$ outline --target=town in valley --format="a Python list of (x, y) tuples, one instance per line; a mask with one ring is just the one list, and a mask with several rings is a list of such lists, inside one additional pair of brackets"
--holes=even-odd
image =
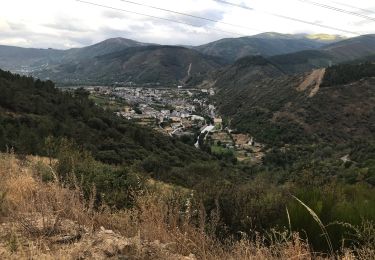
[(119, 86), (85, 86), (84, 89), (90, 92), (90, 97), (96, 104), (112, 111), (117, 115), (131, 121), (137, 124), (149, 127), (168, 136), (179, 138), (185, 142), (193, 145), (198, 149), (207, 149), (213, 154), (217, 156), (231, 158), (246, 163), (260, 163), (264, 155), (264, 145), (254, 140), (250, 133), (241, 133), (232, 128), (216, 111), (213, 99), (215, 93), (214, 89), (202, 89), (184, 88), (180, 86), (172, 88), (158, 88)]

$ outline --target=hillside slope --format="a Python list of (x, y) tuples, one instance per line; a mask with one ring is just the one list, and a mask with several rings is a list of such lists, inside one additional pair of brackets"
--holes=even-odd
[[(71, 189), (55, 180), (43, 181), (40, 177), (41, 173), (51, 172), (51, 168), (44, 158), (29, 156), (21, 161), (13, 155), (0, 153), (0, 192), (1, 196), (0, 207), (0, 259), (7, 259), (136, 259), (179, 260), (214, 259), (268, 259), (273, 260), (294, 258), (301, 259), (301, 255), (306, 258), (330, 259), (334, 256), (326, 256), (312, 251), (306, 241), (297, 234), (283, 235), (283, 241), (275, 240), (269, 241), (257, 232), (255, 240), (250, 237), (223, 242), (211, 232), (209, 227), (217, 229), (218, 225), (212, 212), (210, 218), (199, 218), (199, 227), (195, 222), (197, 218), (196, 213), (205, 216), (204, 209), (192, 205), (186, 209), (186, 204), (190, 202), (191, 197), (175, 189), (156, 189), (150, 185), (147, 189), (154, 189), (153, 193), (146, 192), (137, 194), (135, 207), (120, 211), (93, 207), (91, 199), (82, 198), (82, 191), (78, 185)], [(374, 258), (372, 241), (367, 241), (349, 252), (339, 253), (333, 257), (339, 259), (356, 258), (362, 260)], [(373, 235), (373, 229), (363, 231), (364, 239), (369, 238)]]
[(217, 73), (216, 83), (215, 87), (228, 90), (227, 95), (231, 95), (230, 94), (231, 89), (241, 88), (243, 86), (250, 83), (259, 81), (266, 78), (276, 78), (285, 75), (282, 70), (272, 63), (267, 59), (261, 56), (249, 56), (237, 60), (234, 64), (227, 67), (220, 72), (222, 73)]
[(161, 84), (179, 84), (194, 75), (198, 76), (221, 67), (224, 62), (217, 58), (203, 55), (196, 51), (182, 47), (170, 46), (148, 46), (142, 47), (129, 48), (125, 50), (95, 57), (90, 59), (76, 61), (62, 64), (34, 74), (41, 78), (48, 78), (61, 83), (67, 82), (80, 83), (100, 83), (131, 82), (139, 84), (148, 83), (156, 85)]
[(127, 120), (117, 117), (112, 113), (97, 106), (89, 99), (86, 91), (79, 89), (73, 93), (60, 91), (49, 81), (45, 82), (28, 77), (23, 77), (6, 72), (0, 70), (0, 129), (0, 151), (5, 151), (8, 147), (12, 147), (20, 154), (47, 154), (48, 150), (45, 143), (47, 137), (58, 140), (65, 138), (75, 143), (83, 150), (90, 151), (95, 158), (101, 161), (114, 164), (131, 163), (144, 160), (147, 158), (153, 162), (159, 160), (164, 160), (170, 163), (165, 163), (160, 171), (167, 172), (173, 167), (182, 167), (181, 161), (185, 163), (208, 160), (208, 155), (192, 147), (158, 133), (150, 129), (141, 127), (131, 123)]
[(269, 60), (278, 65), (285, 72), (289, 74), (307, 72), (313, 69), (327, 67), (346, 62), (358, 62), (362, 60), (371, 60), (371, 56), (375, 55), (375, 35), (365, 35), (363, 36), (355, 37), (324, 46), (322, 48), (314, 50), (305, 50), (293, 53), (278, 55), (269, 57)]
[[(237, 259), (250, 258), (271, 259), (288, 258), (301, 255), (301, 241), (309, 241), (315, 252), (326, 252), (327, 246), (319, 227), (299, 202), (291, 199), (290, 193), (301, 199), (316, 212), (323, 223), (340, 222), (359, 230), (362, 224), (375, 219), (375, 197), (371, 185), (375, 185), (374, 147), (364, 143), (351, 147), (339, 146), (332, 142), (327, 145), (290, 146), (283, 150), (268, 146), (264, 147), (266, 155), (262, 166), (214, 160), (212, 156), (171, 138), (159, 135), (150, 129), (137, 126), (97, 107), (87, 97), (87, 93), (81, 89), (71, 92), (61, 92), (50, 83), (0, 71), (0, 147), (5, 151), (15, 151), (17, 155), (0, 154), (0, 257), (11, 255), (19, 258), (30, 252), (38, 259), (39, 250), (48, 256), (55, 253), (65, 256), (73, 252), (60, 245), (67, 243), (80, 257), (91, 258), (95, 255), (117, 257), (144, 257), (142, 247), (155, 259), (153, 253), (168, 242), (171, 250), (161, 250), (161, 258), (165, 260), (169, 253), (187, 256), (192, 253), (201, 260), (212, 254), (212, 259)], [(259, 125), (259, 132), (248, 131), (260, 140), (263, 130), (268, 138), (275, 134), (281, 136), (273, 142), (286, 141), (284, 132), (270, 133), (274, 111), (281, 111), (293, 92), (299, 94), (303, 103), (318, 96), (324, 84), (316, 87), (322, 76), (321, 70), (307, 77), (288, 77), (262, 57), (241, 61), (237, 68), (246, 76), (254, 68), (267, 67), (267, 74), (260, 78), (248, 78), (231, 90), (238, 99), (232, 100), (229, 95), (222, 100), (234, 102), (226, 109), (231, 113), (246, 112), (249, 120), (241, 123)], [(342, 240), (348, 241), (354, 236), (346, 229), (331, 225), (328, 230), (334, 248), (341, 255), (356, 246), (374, 253), (373, 246), (360, 232), (355, 241), (343, 245)], [(283, 243), (267, 241), (267, 247), (258, 242), (272, 234), (280, 234), (288, 224), (286, 207), (293, 222), (292, 230), (283, 235)], [(372, 120), (371, 103), (365, 101), (369, 111), (365, 119), (360, 109), (353, 119), (355, 129), (365, 129), (368, 120)], [(331, 86), (340, 86), (335, 75), (348, 74), (346, 68), (328, 73)], [(48, 157), (26, 169), (30, 164), (27, 154), (40, 154)], [(299, 141), (302, 134), (287, 123), (290, 139)], [(356, 162), (351, 165), (339, 160), (343, 155)], [(149, 183), (150, 177), (173, 185), (158, 184)], [(281, 74), (281, 79), (269, 80), (266, 75)], [(352, 93), (348, 93), (342, 101), (346, 104)], [(290, 92), (291, 79), (297, 88)], [(354, 84), (358, 79), (354, 78), (344, 84)], [(251, 104), (258, 104), (254, 114)], [(271, 118), (262, 117), (269, 110)], [(298, 253), (294, 254), (294, 245), (298, 245)], [(238, 239), (239, 231), (246, 235)], [(303, 256), (308, 255), (310, 251), (303, 250)], [(135, 248), (132, 238), (137, 235)], [(219, 87), (225, 91), (226, 83)], [(234, 239), (223, 241), (227, 236)], [(234, 68), (230, 75), (236, 76)], [(369, 90), (366, 98), (371, 97)], [(356, 133), (350, 139), (355, 140)], [(365, 131), (363, 137), (368, 137)]]
[(119, 37), (117, 38), (111, 38), (95, 44), (86, 47), (69, 49), (64, 52), (64, 56), (61, 62), (78, 61), (88, 59), (98, 56), (104, 55), (115, 52), (121, 51), (128, 48), (135, 47), (146, 46), (150, 44), (143, 43), (128, 39)]
[(113, 84), (117, 82), (132, 84), (136, 84), (166, 85), (184, 84), (191, 86), (199, 85), (211, 77), (213, 71), (221, 68), (225, 65), (245, 56), (261, 55), (267, 57), (286, 73), (291, 74), (303, 72), (348, 61), (362, 59), (375, 53), (375, 35), (367, 35), (343, 40), (343, 37), (326, 35), (307, 35), (299, 34), (293, 35), (273, 33), (265, 33), (254, 36), (224, 39), (200, 46), (187, 48), (174, 46), (161, 46), (139, 42), (122, 38), (113, 38), (87, 47), (64, 50), (42, 49), (30, 49), (7, 46), (0, 46), (0, 68), (6, 69), (24, 74), (29, 74), (44, 79), (52, 79), (61, 84)]
[(26, 73), (33, 70), (37, 70), (42, 69), (48, 66), (48, 64), (58, 62), (61, 60), (64, 55), (64, 51), (60, 50), (48, 49), (24, 48), (11, 46), (0, 45), (0, 68), (17, 72), (22, 73)]
[(205, 54), (210, 55), (218, 56), (223, 58), (230, 62), (232, 62), (240, 58), (251, 55), (255, 55), (270, 56), (296, 52), (304, 50), (317, 49), (333, 41), (337, 41), (341, 39), (340, 37), (331, 37), (330, 40), (325, 40), (321, 37), (315, 37), (307, 35), (293, 35), (273, 33), (265, 33), (252, 36), (236, 38), (229, 38), (223, 39), (203, 45), (193, 48)]
[(67, 49), (67, 50), (46, 49), (26, 48), (0, 45), (0, 69), (10, 70), (14, 72), (25, 73), (42, 70), (51, 66), (67, 62), (79, 61), (114, 52), (123, 50), (130, 47), (144, 46), (149, 45), (124, 38), (111, 38), (87, 47)]
[(217, 104), (221, 113), (230, 120), (231, 127), (250, 133), (263, 142), (272, 144), (316, 142), (320, 141), (337, 142), (348, 142), (358, 139), (374, 139), (375, 123), (375, 66), (370, 63), (362, 65), (340, 65), (331, 67), (326, 70), (317, 71), (291, 76), (283, 76), (281, 72), (279, 77), (250, 77), (246, 71), (258, 70), (267, 71), (272, 67), (275, 72), (275, 67), (271, 62), (265, 63), (261, 67), (252, 65), (244, 67), (237, 63), (227, 71), (235, 71), (235, 74), (224, 72), (215, 85), (218, 89)]
[(365, 35), (348, 39), (328, 45), (321, 48), (328, 53), (333, 56), (339, 61), (345, 61), (359, 59), (366, 56), (375, 55), (375, 34), (368, 34), (370, 35)]

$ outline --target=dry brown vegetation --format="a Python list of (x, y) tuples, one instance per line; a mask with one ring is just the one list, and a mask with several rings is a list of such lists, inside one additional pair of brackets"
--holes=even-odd
[[(256, 234), (254, 239), (247, 239), (245, 235), (241, 240), (230, 239), (219, 242), (215, 237), (215, 230), (219, 222), (219, 208), (213, 211), (208, 217), (202, 205), (192, 203), (194, 194), (186, 191), (178, 192), (167, 186), (154, 185), (151, 190), (137, 193), (135, 206), (130, 209), (115, 211), (103, 205), (94, 205), (95, 188), (93, 188), (91, 197), (85, 200), (78, 185), (73, 185), (69, 188), (60, 183), (57, 177), (51, 182), (42, 182), (40, 176), (43, 171), (49, 171), (54, 174), (53, 167), (48, 167), (48, 160), (36, 157), (30, 157), (20, 160), (12, 154), (0, 154), (0, 259), (101, 259), (105, 258), (144, 259), (295, 259), (330, 258), (352, 259), (357, 258), (368, 259), (373, 258), (375, 254), (371, 247), (347, 252), (340, 256), (330, 256), (318, 255), (311, 251), (307, 243), (299, 238), (298, 234), (287, 232), (275, 232), (265, 237)], [(365, 230), (374, 236), (373, 228), (370, 224)], [(163, 192), (157, 191), (163, 187)]]
[(318, 92), (324, 76), (325, 74), (325, 69), (315, 69), (317, 70), (313, 70), (311, 74), (304, 79), (304, 80), (297, 88), (298, 91), (305, 91), (309, 88), (310, 92), (308, 95), (310, 98), (314, 96)]

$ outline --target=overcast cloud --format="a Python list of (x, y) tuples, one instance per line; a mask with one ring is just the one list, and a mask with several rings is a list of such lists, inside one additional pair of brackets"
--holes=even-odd
[[(163, 44), (198, 45), (226, 37), (238, 37), (242, 35), (252, 35), (262, 32), (301, 33), (323, 33), (344, 35), (349, 37), (356, 36), (351, 34), (297, 22), (270, 15), (271, 13), (322, 24), (361, 34), (375, 33), (375, 21), (370, 21), (362, 18), (325, 9), (295, 0), (249, 0), (245, 1), (227, 0), (233, 3), (245, 5), (255, 10), (250, 11), (209, 0), (133, 0), (134, 2), (147, 4), (207, 18), (241, 26), (233, 26), (201, 20), (135, 5), (118, 0), (84, 0), (97, 4), (179, 21), (183, 23), (194, 24), (195, 26), (184, 25), (106, 8), (86, 4), (73, 0), (13, 0), (2, 2), (0, 10), (0, 44), (27, 47), (67, 49), (66, 48), (86, 46), (113, 37), (122, 37), (144, 42), (149, 42)], [(352, 0), (313, 0), (321, 3), (364, 14), (375, 18), (375, 0), (356, 0), (354, 5)]]

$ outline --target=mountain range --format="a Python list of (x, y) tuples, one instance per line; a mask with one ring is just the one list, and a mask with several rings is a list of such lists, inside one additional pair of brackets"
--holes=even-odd
[(305, 50), (318, 49), (328, 44), (337, 42), (346, 38), (335, 35), (317, 35), (297, 34), (293, 35), (291, 34), (269, 33), (262, 33), (257, 35), (237, 38), (229, 38), (223, 39), (203, 45), (195, 47), (193, 48), (205, 54), (223, 57), (225, 59), (229, 62), (233, 62), (238, 59), (247, 56), (254, 55), (271, 56), (295, 52)]
[[(154, 256), (161, 250), (139, 250), (140, 238), (179, 253), (183, 252), (184, 258), (199, 259), (287, 258), (304, 255), (308, 258), (349, 258), (374, 259), (375, 173), (375, 35), (368, 35), (347, 39), (326, 35), (284, 35), (269, 33), (256, 36), (224, 40), (198, 47), (167, 46), (143, 43), (121, 38), (110, 39), (91, 46), (66, 50), (34, 49), (0, 46), (0, 67), (39, 77), (38, 79), (0, 70), (0, 152), (0, 192), (0, 219), (11, 221), (1, 225), (0, 254), (15, 258), (40, 252), (45, 255), (45, 245), (51, 245), (53, 250), (60, 244), (65, 255), (95, 257), (85, 247), (97, 252), (96, 245), (109, 245), (110, 249), (103, 250), (103, 257), (131, 258), (133, 253), (139, 258)], [(53, 82), (39, 79), (51, 79), (59, 84), (115, 84), (172, 86), (177, 84), (213, 88), (215, 95), (183, 90), (197, 108), (194, 113), (217, 124), (209, 134), (201, 125), (180, 115), (178, 123), (170, 117), (158, 125), (185, 126), (189, 136), (173, 137), (160, 133), (136, 120), (128, 120), (115, 113), (131, 104), (122, 103), (116, 108), (104, 108), (102, 99), (79, 87), (66, 91), (55, 87)], [(166, 106), (145, 101), (146, 108), (161, 110), (178, 109), (182, 96), (175, 96), (172, 89)], [(32, 247), (19, 241), (34, 241), (44, 247)], [(153, 96), (152, 90), (138, 91), (141, 97)], [(106, 102), (121, 101), (110, 95), (102, 98)], [(87, 235), (95, 234), (97, 228), (99, 237), (89, 242)], [(115, 247), (113, 241), (120, 241), (125, 248)], [(78, 245), (77, 251), (69, 249), (70, 244)], [(125, 240), (119, 240), (119, 234), (130, 236)], [(137, 247), (128, 247), (134, 237)], [(113, 237), (103, 241), (103, 233)], [(198, 149), (192, 145), (196, 139), (199, 145)], [(326, 237), (322, 238), (322, 223)], [(172, 245), (164, 247), (158, 241)], [(174, 260), (177, 254), (167, 254)], [(156, 119), (144, 118), (156, 123)]]
[(312, 35), (298, 34), (294, 35), (273, 33), (262, 33), (254, 36), (224, 39), (199, 46), (190, 47), (168, 46), (139, 42), (122, 38), (113, 38), (87, 47), (64, 50), (25, 48), (6, 46), (0, 46), (0, 68), (23, 74), (28, 74), (43, 79), (50, 79), (60, 84), (113, 84), (117, 82), (122, 84), (173, 85), (181, 85), (195, 86), (200, 84), (222, 69), (227, 67), (237, 60), (247, 56), (263, 56), (286, 74), (290, 74), (308, 71), (315, 68), (326, 67), (339, 63), (364, 58), (375, 53), (375, 35), (368, 35), (347, 39), (334, 35)]
[(126, 48), (144, 46), (149, 44), (146, 44), (123, 38), (111, 38), (90, 46), (79, 48), (74, 48), (66, 50), (47, 49), (25, 48), (0, 45), (0, 67), (11, 70), (20, 72), (29, 71), (40, 70), (46, 67), (67, 62), (84, 60), (85, 59), (92, 58), (99, 55), (103, 55), (114, 52), (126, 49)]
[(219, 57), (208, 56), (187, 48), (175, 46), (170, 46), (150, 45), (152, 46), (133, 47), (118, 51), (89, 58), (85, 58), (77, 60), (71, 60), (64, 63), (51, 66), (41, 71), (35, 72), (35, 75), (41, 78), (47, 77), (61, 83), (73, 83), (82, 84), (86, 83), (93, 84), (105, 84), (118, 82), (125, 83), (141, 83), (145, 84), (148, 83), (156, 85), (178, 84), (179, 80), (183, 80), (188, 78), (192, 75), (198, 76), (207, 72), (220, 68), (225, 63)]

